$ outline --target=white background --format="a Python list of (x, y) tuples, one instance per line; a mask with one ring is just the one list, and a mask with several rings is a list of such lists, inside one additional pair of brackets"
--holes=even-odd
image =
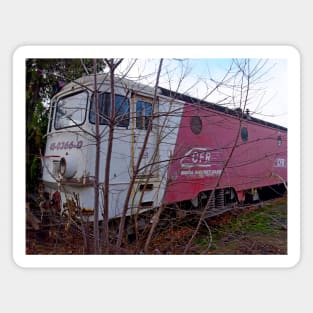
[[(1, 158), (1, 204), (2, 213), (0, 221), (1, 241), (0, 277), (1, 307), (7, 312), (90, 312), (95, 310), (121, 312), (127, 311), (148, 312), (188, 312), (192, 311), (241, 312), (308, 312), (313, 310), (312, 297), (313, 260), (312, 253), (312, 215), (310, 178), (312, 174), (312, 88), (312, 67), (313, 44), (310, 34), (312, 19), (308, 1), (231, 1), (207, 2), (193, 1), (185, 4), (159, 0), (156, 4), (143, 1), (100, 3), (90, 1), (86, 3), (58, 1), (45, 2), (39, 1), (1, 3), (1, 72), (0, 81), (2, 96), (3, 120), (0, 124), (2, 149)], [(12, 87), (12, 56), (15, 49), (25, 44), (190, 44), (228, 45), (253, 44), (293, 45), (299, 50), (302, 58), (301, 157), (301, 190), (302, 202), (289, 210), (297, 210), (301, 207), (302, 228), (301, 261), (296, 267), (289, 269), (251, 269), (163, 270), (94, 269), (90, 270), (66, 269), (23, 269), (16, 266), (12, 258), (12, 187)]]

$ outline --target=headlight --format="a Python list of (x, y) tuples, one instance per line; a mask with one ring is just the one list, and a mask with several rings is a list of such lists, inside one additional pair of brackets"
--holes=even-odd
[(77, 163), (76, 159), (73, 158), (73, 156), (68, 156), (67, 158), (63, 157), (60, 159), (60, 163), (59, 170), (60, 175), (66, 178), (70, 178), (74, 176), (76, 174), (77, 168)]

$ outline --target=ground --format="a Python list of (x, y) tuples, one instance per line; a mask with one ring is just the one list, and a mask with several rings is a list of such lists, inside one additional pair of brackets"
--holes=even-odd
[[(215, 254), (219, 255), (250, 254), (287, 254), (287, 198), (281, 198), (247, 207), (234, 209), (219, 216), (205, 220), (191, 246), (189, 254)], [(81, 233), (74, 225), (61, 224), (43, 227), (39, 230), (28, 229), (26, 233), (26, 254), (86, 254)], [(182, 254), (187, 243), (192, 236), (197, 221), (185, 219), (173, 220), (172, 218), (170, 222), (162, 223), (156, 230), (152, 239), (149, 250), (149, 254)], [(146, 238), (147, 232), (141, 234), (140, 240), (129, 240), (123, 247), (123, 254), (132, 254), (143, 253), (143, 244)]]

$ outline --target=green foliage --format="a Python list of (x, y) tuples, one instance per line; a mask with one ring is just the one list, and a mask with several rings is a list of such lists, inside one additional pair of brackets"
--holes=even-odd
[(270, 234), (275, 233), (275, 230), (272, 224), (272, 219), (263, 212), (252, 212), (246, 215), (244, 226), (244, 230), (250, 232), (261, 232), (266, 234)]
[[(269, 238), (276, 237), (281, 233), (283, 225), (287, 223), (287, 216), (285, 210), (280, 210), (280, 204), (278, 199), (273, 207), (273, 204), (268, 204), (258, 209), (231, 218), (228, 223), (216, 226), (211, 226), (212, 238), (212, 244), (210, 248), (210, 251), (214, 250), (213, 246), (226, 238), (227, 238), (227, 249), (234, 252), (232, 245), (231, 247), (232, 242), (238, 242), (243, 238), (249, 236), (258, 235)], [(199, 237), (195, 242), (201, 247), (208, 244), (208, 238)]]
[[(86, 69), (89, 73), (93, 73), (93, 59), (28, 59), (26, 62), (26, 131), (26, 188), (27, 192), (34, 192), (41, 176), (40, 150), (44, 154), (45, 140), (44, 136), (47, 129), (50, 100), (54, 93), (57, 92), (57, 86), (60, 81), (66, 83), (78, 78), (86, 73)], [(98, 60), (97, 65), (97, 71), (102, 71), (105, 65), (102, 60)]]

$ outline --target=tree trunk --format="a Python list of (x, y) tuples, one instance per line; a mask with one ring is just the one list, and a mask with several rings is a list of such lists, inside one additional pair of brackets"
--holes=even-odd
[(95, 133), (96, 148), (95, 171), (94, 194), (94, 254), (99, 254), (99, 178), (100, 158), (100, 154), (101, 144), (99, 128), (99, 108), (98, 103), (97, 80), (97, 63), (96, 59), (93, 60), (94, 68), (94, 92), (95, 114), (95, 128), (96, 134)]
[[(116, 245), (117, 251), (118, 254), (122, 243), (122, 239), (124, 234), (124, 230), (126, 218), (126, 215), (131, 194), (136, 178), (140, 169), (140, 167), (141, 161), (144, 155), (144, 152), (148, 142), (149, 136), (151, 132), (152, 128), (152, 119), (150, 119), (149, 122), (144, 141), (139, 155), (137, 161), (137, 163), (134, 170), (132, 178), (130, 182), (126, 197), (125, 199), (124, 206), (121, 218), (119, 227), (119, 231)], [(160, 59), (160, 61), (155, 84), (153, 101), (152, 108), (152, 112), (154, 112), (154, 109), (157, 98), (157, 89), (159, 84), (159, 80), (163, 62), (163, 59)]]

